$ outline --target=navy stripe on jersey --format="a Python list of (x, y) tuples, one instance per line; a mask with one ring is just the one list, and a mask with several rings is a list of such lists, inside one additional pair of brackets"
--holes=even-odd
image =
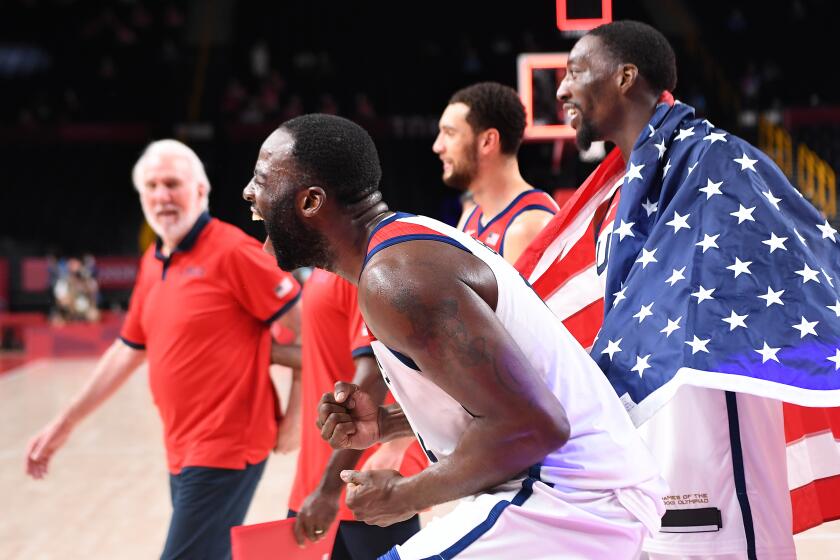
[(353, 358), (356, 358), (368, 356), (373, 356), (374, 352), (371, 346), (364, 346), (353, 349), (351, 354)]
[(736, 393), (727, 391), (725, 394), (729, 425), (730, 443), (736, 494), (742, 515), (745, 537), (747, 544), (747, 560), (756, 560), (756, 546), (754, 525), (746, 487), (745, 473), (738, 415)]
[(466, 228), (473, 218), (475, 214), (481, 210), (479, 205), (478, 207), (477, 203), (465, 221), (461, 230), (462, 231), (466, 232)]
[(510, 501), (504, 500), (500, 501), (493, 507), (485, 520), (473, 529), (453, 545), (439, 554), (434, 556), (428, 557), (422, 560), (450, 560), (463, 551), (491, 529), (506, 508), (511, 505), (518, 506), (522, 506), (527, 499), (533, 494), (533, 484), (538, 481), (532, 478), (528, 478), (523, 481), (523, 487)]
[(269, 325), (278, 319), (282, 316), (294, 306), (302, 296), (302, 289), (293, 299), (289, 301), (267, 319), (265, 320), (265, 324)]
[(123, 343), (132, 348), (136, 350), (145, 350), (145, 345), (131, 341), (121, 336), (119, 338)]
[(410, 358), (401, 353), (386, 346), (387, 349), (402, 363), (409, 368), (419, 372), (420, 370), (419, 366)]
[(532, 204), (524, 207), (517, 211), (511, 218), (502, 234), (502, 239), (499, 250), (499, 255), (504, 255), (504, 245), (507, 231), (514, 222), (517, 217), (521, 214), (528, 211), (535, 210), (546, 211), (553, 215), (556, 214), (556, 210), (541, 204)]
[(496, 222), (501, 219), (524, 197), (536, 192), (543, 192), (538, 189), (530, 189), (532, 190), (525, 191), (516, 196), (500, 213), (495, 216), (485, 225), (481, 225), (481, 217), (480, 215), (477, 221), (477, 234), (478, 236), (482, 235), (484, 231), (490, 227)]
[(446, 243), (454, 246), (467, 252), (471, 252), (466, 247), (454, 239), (443, 234), (410, 234), (394, 237), (386, 240), (380, 243), (371, 249), (367, 255), (363, 264), (362, 269), (366, 266), (369, 261), (375, 254), (383, 249), (402, 242), (418, 240), (431, 240)]

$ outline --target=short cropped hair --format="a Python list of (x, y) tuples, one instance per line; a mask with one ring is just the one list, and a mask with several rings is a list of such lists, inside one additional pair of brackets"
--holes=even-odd
[(626, 20), (608, 23), (591, 30), (588, 34), (599, 38), (618, 63), (633, 63), (657, 94), (666, 90), (671, 92), (675, 89), (677, 82), (676, 58), (673, 49), (663, 34), (651, 26), (637, 21)]
[(209, 202), (209, 194), (211, 187), (203, 164), (194, 151), (186, 145), (177, 140), (171, 139), (162, 139), (151, 143), (147, 146), (138, 160), (135, 164), (132, 171), (132, 179), (135, 189), (140, 190), (142, 186), (142, 173), (145, 167), (147, 161), (150, 157), (164, 155), (172, 155), (182, 157), (187, 160), (191, 168), (193, 177), (197, 182), (206, 185), (204, 200), (204, 209), (207, 209)]
[(459, 90), (449, 99), (449, 104), (462, 103), (469, 107), (467, 121), (475, 132), (482, 132), (493, 127), (499, 131), (501, 151), (506, 154), (512, 155), (516, 154), (521, 143), (526, 125), (526, 119), (525, 110), (517, 91), (510, 87), (496, 82), (481, 82)]
[(361, 200), (378, 190), (381, 174), (381, 169), (377, 150), (371, 137), (362, 127), (347, 119), (338, 116), (318, 113), (303, 115), (284, 122), (280, 127), (290, 133), (293, 138), (292, 156), (300, 172), (306, 175), (307, 180), (319, 185), (336, 196), (337, 203), (345, 207)]

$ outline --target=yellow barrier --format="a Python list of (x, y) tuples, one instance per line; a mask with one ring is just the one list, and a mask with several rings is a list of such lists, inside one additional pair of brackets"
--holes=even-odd
[(772, 158), (791, 181), (829, 220), (837, 216), (836, 174), (832, 167), (805, 144), (799, 142), (794, 155), (793, 142), (789, 132), (765, 119), (759, 121), (759, 147)]

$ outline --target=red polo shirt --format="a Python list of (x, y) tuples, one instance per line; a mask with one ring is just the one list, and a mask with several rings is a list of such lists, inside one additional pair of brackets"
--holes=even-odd
[[(332, 452), (330, 445), (323, 439), (315, 424), (318, 402), (324, 393), (333, 391), (336, 381), (351, 382), (355, 373), (354, 357), (373, 355), (370, 345), (371, 339), (358, 308), (356, 287), (334, 274), (315, 268), (304, 286), (302, 314), (302, 407), (303, 413), (301, 447), (298, 458), (297, 471), (289, 502), (289, 509), (299, 512), (305, 498), (317, 488)], [(405, 476), (416, 474), (428, 463), (416, 442), (407, 451), (400, 471)], [(346, 505), (342, 491), (338, 520), (353, 520), (354, 516)], [(365, 451), (357, 466), (359, 469), (378, 445)]]
[(185, 465), (237, 469), (263, 461), (275, 444), (277, 427), (276, 396), (269, 374), (270, 344), (268, 325), (293, 306), (300, 295), (300, 287), (291, 275), (281, 270), (256, 240), (235, 227), (210, 217), (205, 212), (168, 259), (161, 255), (159, 243), (144, 253), (120, 339), (130, 346), (146, 350), (149, 367), (149, 381), (154, 401), (161, 414), (170, 473), (177, 474)]

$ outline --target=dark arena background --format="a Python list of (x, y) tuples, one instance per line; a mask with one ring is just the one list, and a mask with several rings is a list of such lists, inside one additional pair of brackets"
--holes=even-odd
[[(551, 0), (516, 2), (443, 1), (403, 2), (251, 2), (231, 0), (155, 1), (3, 0), (0, 9), (0, 426), (0, 559), (49, 558), (150, 558), (158, 554), (167, 520), (167, 491), (157, 420), (143, 381), (131, 380), (126, 391), (86, 426), (118, 425), (119, 433), (79, 433), (74, 444), (97, 443), (99, 453), (68, 452), (53, 480), (39, 484), (23, 477), (23, 455), (28, 436), (80, 386), (98, 354), (114, 339), (130, 296), (139, 257), (154, 237), (145, 224), (130, 169), (149, 141), (172, 137), (190, 145), (204, 162), (212, 186), (210, 213), (261, 239), (266, 235), (241, 198), (263, 140), (284, 120), (308, 112), (334, 113), (351, 119), (368, 129), (379, 149), (383, 171), (381, 190), (391, 208), (430, 216), (454, 225), (460, 213), (459, 193), (442, 184), (440, 160), (432, 151), (440, 114), (454, 90), (487, 79), (534, 92), (526, 104), (536, 124), (560, 124), (554, 93), (564, 68), (517, 73), (522, 54), (567, 53), (583, 32), (557, 29), (558, 2)], [(679, 76), (675, 96), (715, 123), (765, 150), (835, 228), (839, 228), (836, 173), (840, 168), (840, 90), (836, 68), (837, 2), (826, 0), (700, 2), (688, 0), (613, 0), (611, 18), (643, 20), (663, 32), (676, 50)], [(564, 201), (600, 162), (599, 152), (582, 157), (571, 138), (560, 133), (527, 139), (518, 157), (525, 180)], [(54, 283), (74, 258), (89, 266), (99, 285), (96, 318), (83, 324), (62, 321), (55, 313)], [(264, 477), (272, 485), (256, 498), (248, 522), (266, 521), (282, 515), (295, 458), (283, 456)], [(801, 558), (840, 558), (840, 529), (831, 523), (797, 537)], [(598, 18), (601, 0), (568, 2), (569, 18)], [(98, 478), (124, 471), (124, 485), (98, 487)]]

